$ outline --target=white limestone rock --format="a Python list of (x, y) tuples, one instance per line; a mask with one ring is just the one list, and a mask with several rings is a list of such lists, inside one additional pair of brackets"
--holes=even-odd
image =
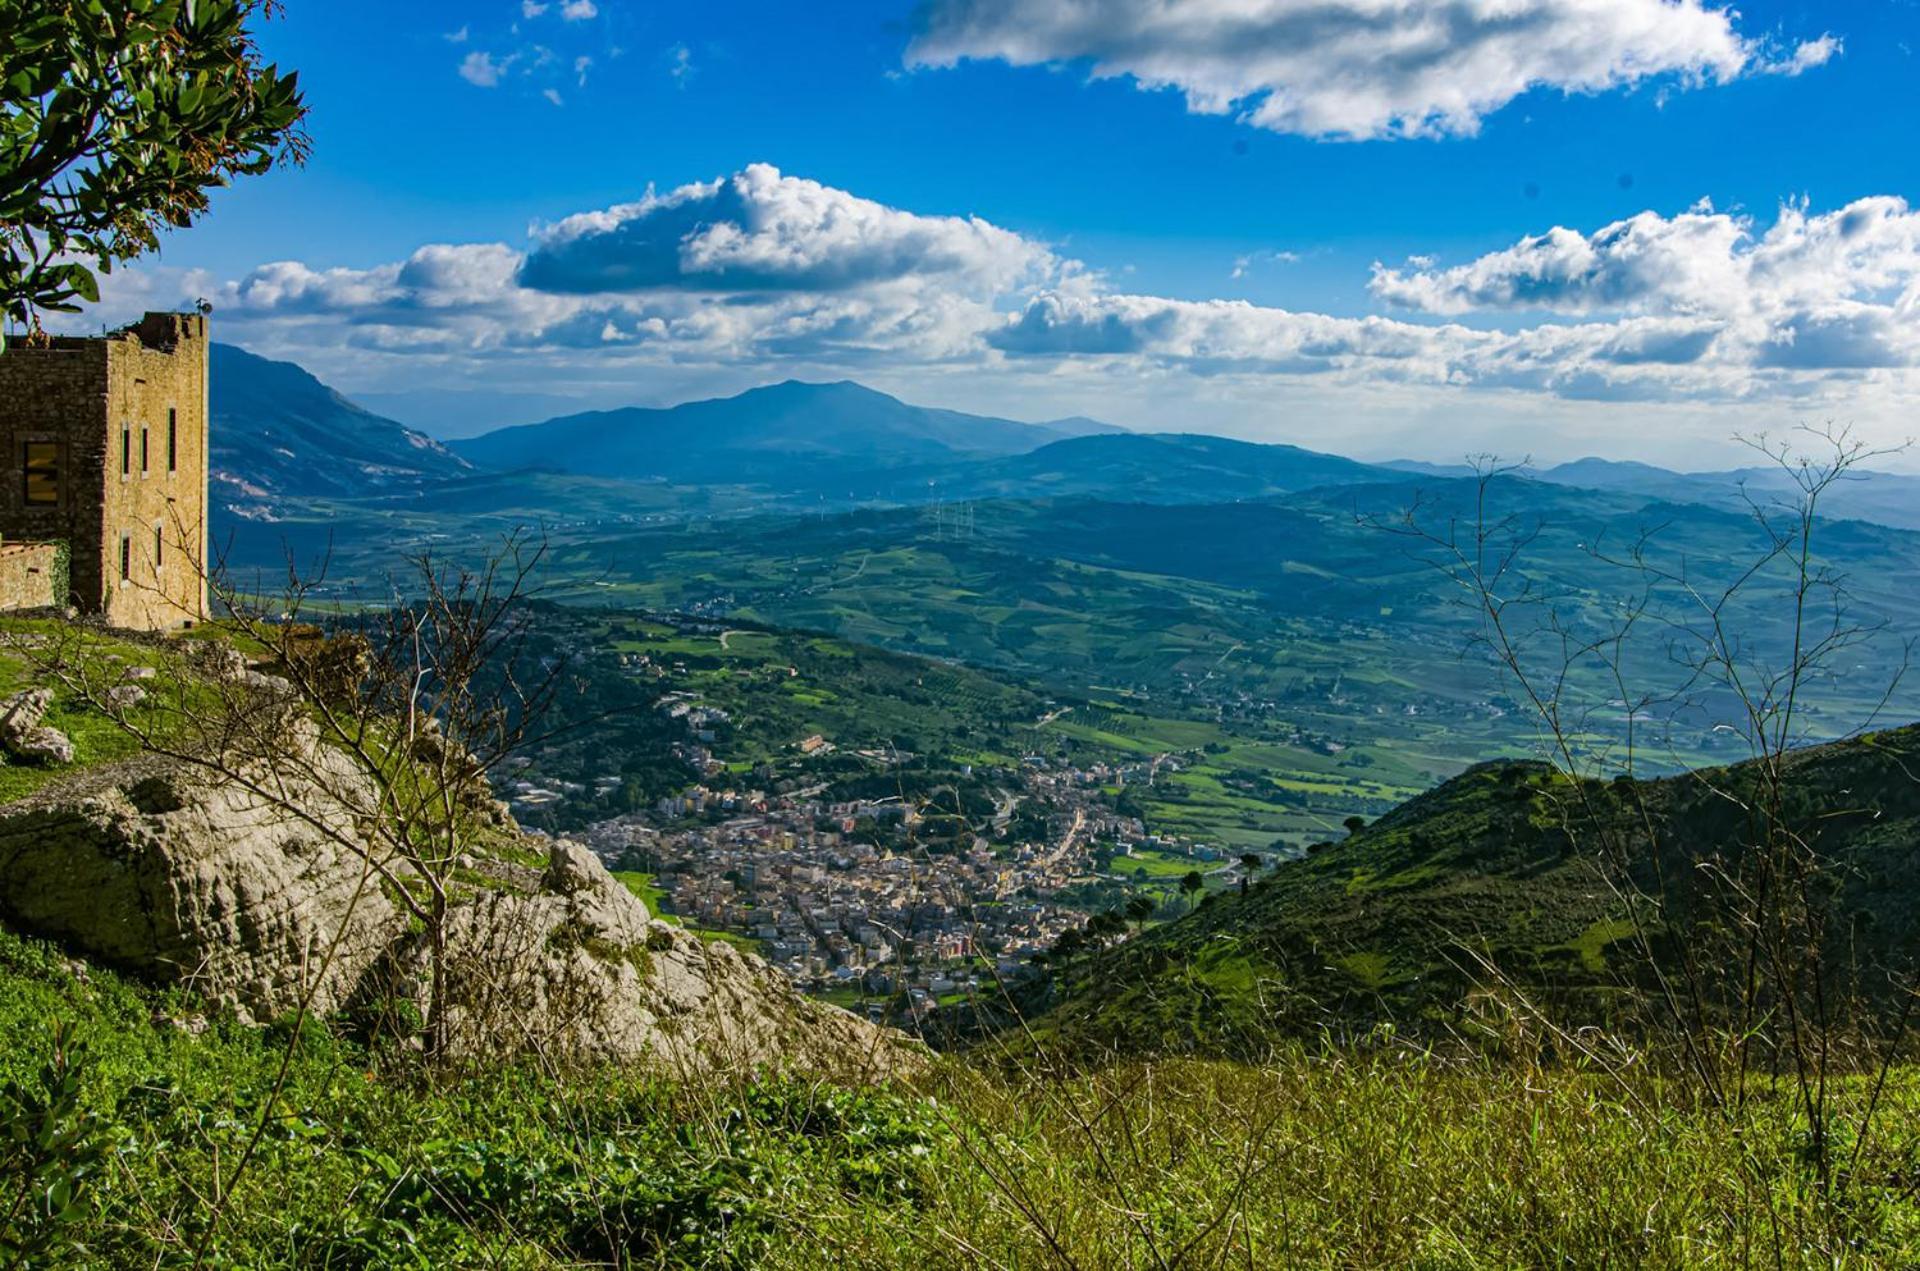
[[(297, 813), (250, 793), (243, 784), (151, 759), (82, 774), (0, 810), (0, 918), (21, 929), (62, 940), (91, 957), (162, 983), (174, 983), (254, 1021), (286, 1015), (306, 1000), (320, 1014), (402, 996), (425, 1008), (431, 965), (429, 942), (368, 870), (354, 843), (352, 808), (367, 806), (350, 768), (321, 754), (324, 782), (277, 776)], [(652, 919), (646, 907), (585, 848), (565, 840), (550, 844), (544, 873), (488, 854), (533, 841), (497, 835), (493, 842), (461, 846), (468, 862), (446, 924), (449, 1050), (472, 1061), (531, 1055), (556, 1063), (618, 1063), (681, 1076), (774, 1068), (863, 1081), (913, 1071), (927, 1063), (926, 1050), (902, 1035), (808, 998), (765, 962)], [(301, 729), (288, 728), (290, 745), (313, 746)]]
[(71, 763), (75, 757), (74, 744), (66, 734), (50, 726), (36, 725), (7, 740), (6, 749), (11, 757), (25, 763), (47, 765)]
[(106, 692), (103, 698), (106, 705), (113, 711), (125, 711), (138, 706), (146, 700), (147, 692), (137, 684), (128, 683), (116, 686)]
[[(147, 762), (90, 773), (0, 809), (0, 915), (20, 929), (62, 940), (99, 960), (161, 983), (176, 983), (251, 1020), (270, 1019), (308, 1004), (321, 1013), (343, 1006), (364, 974), (402, 930), (403, 922), (358, 855), (298, 816), (232, 782), (221, 783), (185, 769)], [(336, 803), (320, 789), (288, 787), (323, 817)]]
[(14, 693), (0, 701), (0, 739), (4, 739), (39, 725), (51, 707), (53, 700), (53, 691), (45, 687), (37, 687)]
[[(469, 1061), (534, 1053), (559, 1064), (611, 1062), (682, 1076), (774, 1070), (803, 1072), (851, 1080), (875, 1080), (916, 1071), (927, 1063), (926, 1049), (898, 1033), (807, 997), (764, 961), (650, 918), (644, 903), (609, 873), (593, 853), (573, 842), (554, 842), (542, 889), (534, 894), (486, 889), (464, 899), (448, 924), (449, 1049)], [(401, 981), (423, 994), (429, 968), (426, 941), (416, 938), (396, 964)]]
[(53, 692), (44, 686), (14, 693), (0, 702), (0, 748), (13, 760), (33, 764), (63, 764), (72, 762), (75, 753), (72, 741), (63, 733), (42, 722), (53, 704)]

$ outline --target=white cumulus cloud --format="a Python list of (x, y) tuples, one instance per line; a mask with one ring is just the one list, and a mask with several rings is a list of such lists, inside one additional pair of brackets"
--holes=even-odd
[(476, 50), (465, 56), (458, 69), (460, 76), (468, 82), (477, 86), (490, 88), (497, 86), (516, 59), (511, 56), (498, 60), (487, 52)]
[(1088, 62), (1095, 77), (1129, 77), (1145, 89), (1178, 89), (1194, 112), (1232, 115), (1269, 130), (1332, 138), (1428, 137), (1473, 134), (1483, 118), (1534, 87), (1590, 94), (1661, 78), (1692, 85), (1776, 69), (1796, 74), (1827, 61), (1840, 47), (1830, 35), (1801, 44), (1787, 58), (1774, 57), (1771, 44), (1741, 35), (1735, 11), (1696, 0), (931, 0), (907, 56), (911, 65), (943, 68), (968, 59), (997, 59), (1019, 66)]
[(1843, 41), (1829, 33), (1817, 38), (1800, 43), (1788, 57), (1767, 65), (1764, 69), (1771, 73), (1792, 77), (1826, 64), (1843, 51)]
[(910, 212), (761, 165), (532, 228), (523, 242), (427, 243), (403, 259), (366, 268), (319, 268), (300, 261), (271, 262), (229, 281), (136, 266), (107, 278), (112, 314), (209, 297), (228, 336), (321, 366), (357, 355), (430, 360), (457, 375), (511, 361), (532, 368), (719, 368), (759, 375), (776, 366), (877, 379), (967, 371), (1014, 386), (1100, 385), (1177, 400), (1181, 383), (1198, 399), (1237, 396), (1257, 409), (1275, 393), (1304, 394), (1338, 413), (1338, 401), (1394, 395), (1407, 409), (1508, 412), (1631, 404), (1722, 421), (1710, 408), (1739, 402), (1742, 428), (1762, 409), (1896, 420), (1920, 398), (1920, 214), (1896, 196), (1867, 197), (1828, 212), (1789, 203), (1767, 224), (1700, 205), (1668, 215), (1649, 211), (1590, 231), (1558, 227), (1457, 266), (1424, 257), (1372, 275), (1382, 313), (1337, 315), (1229, 300), (1180, 298), (1127, 291), (1048, 244), (977, 217)]
[(1399, 270), (1376, 265), (1371, 285), (1374, 296), (1402, 307), (1449, 315), (1486, 311), (1657, 315), (1710, 321), (1722, 334), (1717, 351), (1758, 365), (1807, 369), (1854, 369), (1915, 365), (1920, 346), (1920, 215), (1898, 196), (1875, 196), (1817, 215), (1798, 203), (1784, 206), (1764, 230), (1750, 218), (1716, 211), (1704, 203), (1671, 218), (1648, 211), (1585, 234), (1561, 226), (1461, 265), (1443, 268), (1429, 261)]
[[(428, 244), (399, 262), (362, 269), (316, 269), (297, 261), (270, 262), (224, 285), (197, 276), (191, 284), (213, 298), (223, 317), (287, 350), (309, 341), (394, 353), (479, 356), (489, 350), (616, 350), (620, 355), (727, 363), (830, 358), (843, 365), (933, 364), (984, 357), (983, 333), (998, 323), (995, 303), (1042, 281), (1070, 287), (1080, 274), (1046, 247), (977, 218), (915, 215), (756, 164), (739, 173), (536, 229), (525, 249), (502, 243)], [(156, 274), (136, 284), (142, 300), (167, 289)]]
[(1609, 309), (1722, 307), (1739, 288), (1742, 272), (1737, 259), (1748, 230), (1740, 220), (1703, 206), (1670, 218), (1647, 212), (1606, 226), (1590, 235), (1560, 226), (1463, 265), (1442, 269), (1429, 260), (1414, 262), (1404, 271), (1376, 265), (1371, 287), (1374, 296), (1394, 304), (1434, 313), (1459, 314), (1479, 309), (1536, 309), (1577, 314)]
[(894, 280), (942, 278), (951, 286), (977, 294), (1001, 291), (1053, 262), (1048, 249), (976, 217), (929, 216), (903, 211), (757, 163), (728, 178), (685, 186), (601, 211), (577, 214), (536, 232), (536, 244), (523, 273), (523, 282), (532, 288), (565, 293), (615, 292), (662, 288), (702, 291), (839, 291)]

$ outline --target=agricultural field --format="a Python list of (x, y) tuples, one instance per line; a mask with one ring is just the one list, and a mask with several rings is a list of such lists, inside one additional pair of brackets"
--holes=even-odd
[(1402, 754), (1391, 736), (1326, 753), (1300, 741), (1289, 725), (1258, 719), (1225, 722), (1147, 715), (1110, 702), (1097, 702), (1047, 724), (1047, 731), (1139, 757), (1180, 756), (1151, 788), (1136, 794), (1145, 819), (1159, 833), (1213, 842), (1230, 849), (1300, 848), (1311, 842), (1343, 836), (1345, 819), (1356, 814), (1370, 819), (1449, 773), (1446, 760)]
[[(868, 797), (914, 792), (976, 812), (1017, 781), (1012, 773), (1028, 755), (1083, 764), (1157, 764), (1152, 783), (1111, 791), (1121, 808), (1141, 817), (1153, 833), (1242, 850), (1296, 849), (1343, 834), (1347, 816), (1373, 816), (1465, 765), (1428, 752), (1388, 726), (1360, 742), (1332, 743), (1281, 715), (1151, 712), (1127, 698), (1068, 699), (1017, 678), (815, 634), (713, 620), (692, 621), (556, 606), (543, 611), (543, 629), (568, 661), (574, 688), (555, 708), (564, 721), (557, 740), (535, 752), (530, 777), (584, 783), (616, 773), (621, 787), (570, 801), (562, 827), (637, 808), (692, 781), (692, 773), (670, 748), (687, 735), (662, 719), (655, 705), (672, 694), (727, 712), (712, 730), (711, 751), (738, 781), (790, 780)], [(817, 736), (829, 745), (805, 755), (800, 744)], [(1397, 725), (1405, 716), (1381, 716), (1382, 725)]]

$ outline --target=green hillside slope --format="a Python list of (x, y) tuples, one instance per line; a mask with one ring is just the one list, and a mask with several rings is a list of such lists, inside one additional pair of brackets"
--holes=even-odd
[[(1430, 1033), (1456, 1028), (1473, 1016), (1487, 988), (1505, 980), (1567, 1025), (1619, 1025), (1644, 1017), (1648, 984), (1635, 927), (1603, 861), (1602, 844), (1624, 844), (1638, 888), (1658, 891), (1654, 861), (1673, 879), (1728, 862), (1748, 836), (1744, 814), (1726, 792), (1752, 789), (1762, 775), (1750, 764), (1643, 782), (1576, 783), (1540, 763), (1484, 764), (1409, 802), (1353, 836), (1276, 870), (1241, 896), (1225, 895), (1068, 975), (1037, 1026), (1044, 1034), (1093, 1049), (1258, 1054), (1288, 1034), (1360, 1034), (1381, 1023)], [(1920, 724), (1799, 752), (1784, 765), (1791, 826), (1830, 867), (1837, 923), (1829, 933), (1830, 951), (1861, 970), (1861, 983), (1887, 985), (1912, 972), (1920, 941)], [(1682, 884), (1647, 932), (1671, 972), (1675, 940), (1695, 919)]]

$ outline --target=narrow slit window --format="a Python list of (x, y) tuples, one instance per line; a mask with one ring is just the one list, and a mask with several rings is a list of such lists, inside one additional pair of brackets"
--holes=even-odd
[(130, 425), (123, 425), (122, 436), (122, 473), (123, 477), (130, 475), (131, 469), (131, 430)]
[(177, 471), (177, 410), (171, 407), (168, 412), (167, 443), (167, 471), (172, 472)]
[(122, 534), (120, 541), (120, 577), (122, 581), (129, 581), (131, 577), (132, 552), (131, 545), (132, 540), (130, 534)]
[(163, 562), (164, 545), (163, 540), (163, 527), (157, 523), (153, 528), (153, 565), (156, 573), (160, 572)]
[(140, 431), (140, 470), (143, 477), (149, 473), (149, 429), (143, 425)]
[(23, 462), (24, 481), (23, 501), (27, 506), (44, 507), (58, 506), (60, 499), (60, 459), (58, 443), (49, 441), (29, 441), (24, 443)]

